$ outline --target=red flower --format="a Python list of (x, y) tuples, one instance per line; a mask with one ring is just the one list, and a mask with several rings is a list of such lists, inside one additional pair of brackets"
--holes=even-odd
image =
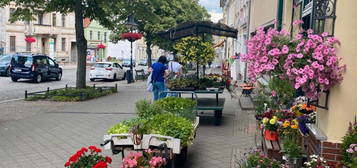
[(26, 37), (25, 40), (26, 42), (31, 43), (36, 42), (36, 39), (32, 37)]
[(76, 162), (80, 156), (78, 155), (77, 154), (77, 153), (73, 155), (69, 158), (69, 162)]
[(88, 152), (88, 149), (84, 147), (83, 148), (82, 147), (80, 151), (83, 153)]
[(110, 157), (106, 156), (105, 159), (106, 162), (110, 164), (112, 161), (112, 159)]
[(89, 146), (88, 149), (90, 149), (92, 151), (96, 151), (97, 149), (97, 147), (95, 146)]
[(69, 167), (70, 166), (70, 162), (66, 162), (64, 165), (64, 167)]
[(95, 165), (91, 168), (107, 168), (108, 164), (106, 162), (102, 161), (99, 162)]
[(137, 40), (141, 39), (143, 35), (140, 33), (124, 33), (120, 35), (122, 36), (121, 37), (122, 39), (126, 39), (132, 42), (136, 40)]
[(107, 47), (103, 44), (98, 44), (97, 47), (99, 49), (105, 49)]
[(99, 148), (98, 147), (95, 151), (95, 152), (100, 153), (102, 150)]

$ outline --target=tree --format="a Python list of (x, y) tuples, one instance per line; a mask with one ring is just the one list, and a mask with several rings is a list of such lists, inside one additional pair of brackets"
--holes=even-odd
[(168, 40), (162, 39), (156, 34), (159, 32), (168, 29), (180, 23), (187, 21), (192, 21), (208, 19), (209, 16), (207, 12), (203, 7), (198, 4), (198, 0), (136, 0), (130, 4), (126, 4), (122, 2), (118, 2), (116, 6), (111, 15), (112, 21), (115, 25), (113, 30), (114, 34), (111, 38), (113, 42), (120, 40), (119, 34), (128, 31), (123, 25), (123, 23), (129, 15), (133, 15), (137, 22), (139, 31), (144, 34), (147, 50), (146, 50), (148, 58), (148, 66), (151, 66), (151, 46), (156, 45), (163, 49), (170, 51), (174, 51), (173, 44), (175, 43)]
[(107, 0), (38, 0), (34, 1), (24, 0), (0, 0), (0, 8), (10, 4), (10, 2), (15, 2), (17, 7), (13, 14), (11, 16), (10, 21), (13, 22), (19, 20), (26, 21), (30, 21), (35, 19), (35, 15), (42, 13), (56, 12), (65, 13), (63, 14), (74, 12), (75, 14), (75, 24), (77, 47), (78, 58), (77, 65), (77, 71), (76, 88), (86, 88), (86, 58), (87, 42), (84, 36), (83, 19), (87, 17), (89, 18), (98, 20), (103, 25), (109, 27), (113, 26), (108, 18), (108, 12), (109, 6), (113, 5), (113, 1)]
[(181, 56), (181, 61), (185, 63), (194, 62), (196, 62), (197, 66), (197, 76), (199, 76), (198, 72), (199, 65), (205, 65), (214, 60), (215, 56), (215, 51), (212, 43), (208, 41), (204, 41), (201, 37), (195, 37), (192, 36), (181, 39), (174, 47), (182, 57)]

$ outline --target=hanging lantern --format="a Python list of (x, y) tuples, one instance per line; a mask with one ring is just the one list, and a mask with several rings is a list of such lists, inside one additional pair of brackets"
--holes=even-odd
[(26, 37), (25, 40), (26, 42), (31, 43), (36, 42), (36, 39), (32, 37)]
[(121, 33), (121, 38), (124, 39), (126, 39), (131, 42), (141, 39), (143, 36), (141, 33), (123, 33), (122, 35)]
[(105, 49), (107, 47), (103, 44), (98, 44), (97, 47), (99, 49)]

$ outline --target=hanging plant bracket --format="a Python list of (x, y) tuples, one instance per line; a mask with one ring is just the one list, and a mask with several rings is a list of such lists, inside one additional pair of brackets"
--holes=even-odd
[(329, 95), (330, 94), (329, 90), (321, 92), (323, 93), (327, 96), (325, 96), (325, 100), (323, 105), (319, 103), (319, 98), (318, 98), (315, 100), (310, 100), (309, 98), (308, 103), (309, 105), (313, 105), (317, 107), (318, 108), (324, 109), (327, 110), (329, 109), (328, 105)]

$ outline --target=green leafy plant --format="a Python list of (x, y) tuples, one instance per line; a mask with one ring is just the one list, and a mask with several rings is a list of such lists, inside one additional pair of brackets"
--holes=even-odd
[(113, 126), (109, 129), (108, 129), (107, 133), (110, 134), (115, 134), (130, 133), (130, 130), (135, 126), (139, 125), (140, 127), (140, 133), (144, 134), (149, 132), (148, 131), (147, 124), (148, 120), (141, 118), (135, 118), (133, 119), (125, 120)]
[(275, 100), (277, 104), (284, 104), (284, 105), (288, 104), (292, 104), (292, 103), (294, 100), (295, 95), (296, 91), (293, 87), (289, 82), (288, 80), (282, 79), (276, 76), (274, 76), (269, 82), (269, 88), (272, 92), (272, 96)]
[(156, 115), (156, 114), (160, 114), (163, 113), (163, 109), (158, 105), (156, 104), (152, 104), (150, 101), (146, 100), (141, 100), (137, 102), (136, 103), (136, 112), (140, 118), (150, 118)]
[(300, 146), (298, 144), (296, 140), (297, 138), (294, 139), (284, 139), (283, 144), (284, 149), (284, 153), (285, 153), (287, 157), (288, 155), (288, 159), (298, 159), (302, 157), (302, 150)]
[(194, 135), (194, 129), (193, 125), (191, 121), (185, 118), (181, 117), (171, 114), (159, 114), (154, 117), (148, 122), (150, 129), (150, 133), (154, 134), (158, 134), (162, 135), (169, 136), (180, 139), (183, 146), (186, 146), (192, 144), (192, 142)]
[[(357, 144), (357, 122), (356, 120), (354, 123), (350, 123), (349, 128), (347, 133), (343, 138), (341, 146), (343, 153), (343, 163), (347, 166), (355, 168), (356, 167), (357, 163), (357, 150), (354, 150), (355, 149), (357, 148), (357, 145), (355, 146), (351, 145), (353, 144)], [(351, 151), (351, 146), (353, 146), (352, 149), (353, 151)], [(353, 167), (354, 165), (355, 167)]]
[(190, 99), (177, 97), (166, 97), (168, 98), (161, 99), (157, 101), (154, 102), (154, 105), (156, 105), (162, 109), (166, 112), (170, 113), (187, 118), (188, 119), (193, 120), (195, 119), (197, 114), (196, 114), (194, 109), (195, 109), (197, 104), (196, 101), (194, 101)]

